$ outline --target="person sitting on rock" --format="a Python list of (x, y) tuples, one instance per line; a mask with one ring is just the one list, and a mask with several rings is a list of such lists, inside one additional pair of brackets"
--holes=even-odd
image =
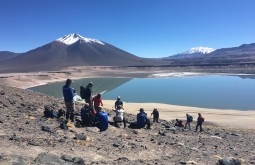
[(123, 109), (123, 103), (120, 98), (120, 96), (118, 96), (116, 101), (115, 104), (115, 109), (117, 109), (117, 106), (120, 105), (121, 105)]
[(130, 124), (129, 128), (144, 128), (146, 126), (147, 129), (150, 129), (150, 121), (147, 117), (147, 114), (145, 113), (143, 108), (140, 108), (140, 113), (137, 114), (137, 121), (133, 123)]
[(200, 114), (202, 113), (198, 113), (197, 123), (196, 128), (196, 132), (198, 128), (199, 125), (200, 129), (200, 133), (201, 132), (203, 131), (202, 126), (202, 125), (204, 121), (204, 117)]
[(113, 118), (115, 126), (118, 127), (119, 127), (118, 124), (119, 122), (123, 122), (124, 126), (125, 129), (126, 127), (126, 122), (124, 110), (121, 105), (118, 105), (116, 110), (116, 114), (114, 118)]
[(159, 113), (157, 109), (158, 108), (154, 108), (153, 112), (150, 114), (153, 115), (153, 123), (157, 122), (158, 123), (159, 123), (158, 119), (159, 121)]
[(102, 99), (102, 97), (100, 93), (97, 94), (97, 95), (93, 97), (92, 101), (93, 101), (94, 108), (96, 111), (97, 112), (98, 112), (98, 108), (99, 106), (103, 106)]
[(101, 106), (98, 107), (98, 112), (95, 119), (95, 125), (99, 128), (100, 132), (104, 131), (108, 129), (108, 113), (104, 112)]
[(176, 121), (175, 126), (180, 127), (184, 127), (184, 125), (182, 120), (176, 119)]
[(67, 110), (66, 113), (66, 118), (68, 121), (69, 117), (71, 121), (74, 122), (74, 106), (75, 106), (73, 98), (74, 98), (74, 94), (73, 90), (71, 86), (72, 81), (71, 79), (67, 79), (65, 84), (62, 88), (65, 104)]

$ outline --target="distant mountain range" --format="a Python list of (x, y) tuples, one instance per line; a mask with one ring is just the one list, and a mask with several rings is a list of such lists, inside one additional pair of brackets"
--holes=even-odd
[(226, 65), (255, 64), (255, 43), (242, 45), (238, 47), (217, 49), (202, 47), (191, 48), (190, 50), (171, 56), (163, 58), (141, 58), (118, 48), (105, 42), (95, 39), (86, 38), (78, 34), (69, 34), (47, 44), (24, 53), (16, 53), (5, 51), (0, 51), (0, 72), (32, 72), (37, 71), (58, 70), (70, 66), (137, 66), (141, 67), (148, 66), (171, 66), (169, 67), (181, 66)]
[(0, 51), (0, 61), (4, 61), (15, 57), (19, 55), (20, 55), (20, 53), (16, 53), (7, 51)]
[(212, 52), (216, 50), (212, 48), (205, 47), (199, 46), (201, 47), (195, 47), (188, 50), (182, 53), (180, 53), (170, 56), (163, 58), (166, 59), (179, 59), (188, 58), (199, 57)]
[(52, 42), (13, 58), (0, 62), (0, 71), (5, 72), (26, 72), (33, 71), (52, 70), (56, 70), (60, 69), (64, 67), (73, 66), (126, 66), (135, 65), (139, 66), (146, 65), (151, 65), (155, 64), (156, 59), (151, 59), (141, 58), (118, 48), (105, 42), (96, 39), (92, 39), (83, 37), (78, 34), (70, 34), (56, 40)]
[(163, 60), (168, 61), (168, 65), (176, 66), (181, 65), (181, 66), (186, 65), (194, 65), (198, 66), (205, 65), (229, 65), (234, 64), (232, 65), (239, 64), (255, 64), (255, 43), (251, 43), (253, 44), (244, 44), (238, 47), (228, 48), (224, 48), (215, 50), (211, 48), (202, 47), (194, 48), (193, 48), (186, 52), (171, 56), (163, 58)]

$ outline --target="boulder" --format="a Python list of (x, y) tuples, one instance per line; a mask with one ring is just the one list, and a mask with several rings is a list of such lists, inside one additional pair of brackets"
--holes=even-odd
[(227, 157), (220, 159), (217, 163), (217, 165), (241, 165), (241, 161), (239, 159), (232, 157)]
[(34, 160), (36, 164), (47, 164), (51, 165), (60, 164), (64, 164), (65, 162), (65, 161), (61, 159), (57, 156), (53, 155), (49, 153), (45, 153), (45, 152), (40, 154), (34, 159), (36, 160)]

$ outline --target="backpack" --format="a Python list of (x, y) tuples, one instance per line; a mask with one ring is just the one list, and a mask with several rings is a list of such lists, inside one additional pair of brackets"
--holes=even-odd
[(86, 95), (85, 97), (85, 87), (84, 86), (80, 86), (80, 95), (82, 99), (85, 99)]
[(55, 112), (53, 108), (47, 105), (44, 107), (44, 117), (51, 118), (57, 117), (57, 112)]
[(82, 122), (84, 125), (91, 126), (93, 124), (94, 116), (92, 113), (91, 109), (88, 107), (83, 107), (81, 110), (81, 116)]
[(203, 117), (201, 117), (201, 122), (204, 122), (205, 118)]
[(193, 117), (191, 115), (190, 117), (190, 122), (194, 121), (193, 120)]
[(66, 114), (65, 110), (61, 109), (59, 109), (57, 114), (57, 118), (59, 118), (63, 116), (64, 118), (66, 115)]

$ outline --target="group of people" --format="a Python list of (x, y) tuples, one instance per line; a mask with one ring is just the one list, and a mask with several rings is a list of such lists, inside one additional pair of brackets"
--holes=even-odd
[[(85, 100), (85, 104), (80, 113), (83, 125), (93, 126), (97, 126), (101, 131), (105, 131), (108, 127), (108, 113), (104, 112), (102, 106), (103, 106), (102, 97), (100, 93), (94, 96), (92, 90), (93, 84), (91, 81), (86, 87), (80, 86), (80, 97), (77, 95), (75, 90), (71, 87), (72, 79), (67, 79), (65, 84), (62, 89), (63, 89), (63, 93), (66, 109), (66, 119), (74, 123), (74, 113), (75, 101), (80, 101)], [(126, 127), (126, 119), (125, 112), (123, 107), (123, 103), (120, 98), (120, 96), (118, 96), (114, 107), (115, 115), (113, 118), (115, 127), (119, 127), (118, 123), (123, 123), (125, 129)], [(151, 124), (149, 119), (143, 108), (140, 108), (139, 112), (137, 115), (137, 122), (130, 123), (129, 128), (145, 128), (150, 129)], [(186, 114), (187, 119), (185, 125), (185, 127), (181, 120), (176, 119), (175, 126), (187, 128), (187, 125), (191, 130), (190, 124), (193, 120), (193, 116)], [(203, 131), (202, 126), (204, 119), (199, 112), (197, 121), (196, 130), (200, 127), (200, 132)], [(156, 107), (151, 114), (153, 117), (153, 123), (159, 123), (159, 113)]]
[[(193, 120), (193, 117), (187, 113), (186, 116), (186, 121), (185, 126), (182, 120), (176, 119), (175, 126), (182, 127), (184, 127), (186, 130), (189, 126), (189, 130), (191, 130), (191, 128), (190, 124)], [(197, 131), (199, 126), (200, 130), (198, 131), (202, 132), (203, 131), (202, 126), (202, 125), (204, 121), (204, 117), (200, 114), (202, 113), (198, 113), (197, 123), (196, 127), (196, 131)]]

